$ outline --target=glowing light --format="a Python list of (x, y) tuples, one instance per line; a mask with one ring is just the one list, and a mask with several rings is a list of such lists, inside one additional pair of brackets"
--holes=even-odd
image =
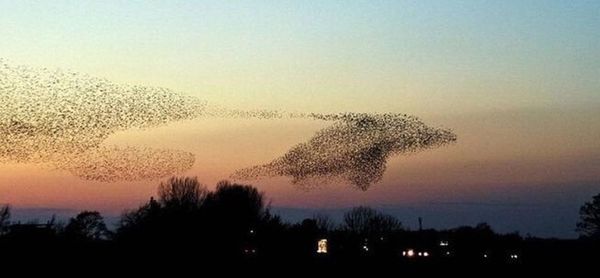
[(448, 241), (440, 241), (439, 245), (441, 246), (445, 246), (443, 247), (448, 246), (449, 246), (449, 245)]
[(427, 251), (421, 251), (417, 252), (413, 249), (408, 249), (402, 252), (402, 256), (407, 257), (416, 257), (414, 256), (423, 257), (429, 257), (430, 255), (431, 254)]
[(320, 239), (317, 243), (317, 253), (321, 254), (325, 254), (328, 253), (328, 247), (327, 243), (328, 243), (327, 239)]

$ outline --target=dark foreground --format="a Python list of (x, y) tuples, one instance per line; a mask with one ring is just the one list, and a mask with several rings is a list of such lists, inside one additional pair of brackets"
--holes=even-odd
[(462, 234), (475, 240), (472, 244), (460, 240), (458, 232), (453, 233), (427, 230), (419, 232), (402, 232), (381, 241), (366, 244), (368, 252), (362, 240), (344, 239), (342, 234), (330, 234), (327, 253), (317, 253), (319, 237), (308, 238), (299, 234), (251, 245), (235, 250), (218, 236), (212, 241), (194, 242), (168, 241), (146, 242), (142, 244), (121, 242), (113, 240), (91, 241), (77, 241), (51, 236), (44, 239), (39, 237), (3, 238), (0, 242), (0, 260), (3, 269), (9, 266), (22, 271), (35, 271), (87, 269), (97, 272), (131, 271), (138, 272), (167, 272), (183, 273), (189, 269), (195, 271), (205, 271), (258, 273), (286, 270), (288, 274), (330, 272), (340, 273), (365, 272), (393, 272), (398, 274), (449, 273), (478, 273), (482, 271), (504, 273), (570, 271), (597, 269), (600, 259), (600, 243), (595, 241), (573, 240), (524, 239), (512, 236), (497, 236), (496, 241), (477, 241), (475, 234)]
[[(11, 270), (21, 273), (32, 271), (51, 274), (84, 269), (80, 274), (85, 277), (102, 272), (113, 275), (126, 271), (135, 273), (154, 272), (168, 275), (184, 273), (201, 275), (215, 272), (256, 273), (282, 276), (302, 274), (315, 275), (327, 273), (355, 275), (359, 273), (383, 273), (387, 276), (398, 274), (463, 273), (490, 274), (532, 272), (537, 274), (558, 271), (596, 271), (600, 260), (600, 237), (590, 236), (575, 240), (541, 239), (521, 236), (517, 233), (498, 234), (486, 223), (441, 231), (426, 229), (411, 231), (404, 228), (397, 218), (366, 207), (357, 207), (344, 214), (343, 223), (334, 223), (325, 216), (316, 216), (298, 223), (285, 223), (279, 216), (271, 214), (262, 194), (250, 186), (220, 182), (215, 191), (208, 191), (192, 178), (174, 178), (159, 187), (158, 200), (152, 199), (138, 208), (124, 213), (116, 230), (108, 230), (99, 212), (84, 211), (64, 223), (51, 220), (44, 224), (34, 223), (15, 223), (10, 221), (10, 207), (0, 208), (0, 277), (17, 277), (9, 274)], [(599, 210), (584, 209), (584, 216), (595, 216)], [(580, 225), (590, 231), (597, 231), (593, 225)], [(584, 218), (589, 224), (597, 223), (596, 218)]]

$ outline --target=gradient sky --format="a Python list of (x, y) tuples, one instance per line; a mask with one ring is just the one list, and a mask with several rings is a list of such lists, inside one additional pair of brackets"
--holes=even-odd
[[(415, 114), (431, 125), (452, 128), (459, 137), (455, 145), (391, 160), (383, 181), (364, 193), (343, 185), (330, 185), (308, 192), (297, 189), (284, 178), (253, 182), (272, 199), (274, 207), (305, 210), (334, 210), (357, 205), (370, 205), (398, 213), (399, 218), (411, 226), (417, 215), (425, 216), (426, 226), (443, 227), (487, 221), (502, 231), (518, 230), (544, 236), (572, 236), (579, 206), (600, 190), (600, 2), (596, 1), (0, 1), (0, 56), (13, 64), (66, 69), (106, 78), (116, 82), (165, 87), (235, 109), (275, 109), (302, 112), (390, 112)], [(198, 161), (188, 175), (196, 175), (210, 187), (237, 169), (270, 161), (296, 144), (306, 140), (327, 124), (308, 120), (248, 120), (198, 119), (149, 130), (121, 132), (110, 138), (108, 144), (177, 148), (195, 153)], [(158, 181), (123, 183), (84, 182), (65, 173), (41, 168), (37, 165), (0, 164), (0, 201), (22, 209), (98, 209), (109, 215), (136, 206), (154, 194)]]

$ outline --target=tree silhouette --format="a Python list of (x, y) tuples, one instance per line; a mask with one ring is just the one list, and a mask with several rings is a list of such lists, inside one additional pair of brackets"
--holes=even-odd
[(348, 212), (344, 214), (344, 228), (352, 233), (364, 236), (376, 236), (390, 233), (394, 231), (401, 230), (402, 228), (401, 222), (394, 217), (377, 211), (371, 208), (359, 206), (352, 209)]
[(197, 180), (197, 177), (172, 177), (165, 183), (161, 183), (158, 190), (159, 202), (166, 207), (176, 207), (184, 209), (198, 209), (203, 203), (208, 193), (207, 189)]
[(228, 181), (222, 181), (217, 184), (216, 190), (208, 195), (206, 203), (206, 213), (209, 217), (210, 237), (221, 242), (218, 248), (221, 253), (235, 254), (242, 251), (244, 245), (253, 245), (257, 237), (258, 228), (263, 220), (266, 210), (264, 200), (264, 194), (260, 192), (252, 186), (232, 183)]
[(577, 224), (577, 231), (584, 237), (600, 239), (600, 194), (593, 197), (592, 201), (585, 203), (580, 209), (580, 220)]
[(0, 235), (2, 235), (7, 232), (8, 228), (8, 227), (10, 224), (10, 217), (11, 215), (10, 210), (10, 206), (6, 205), (0, 208)]
[(205, 232), (207, 226), (202, 217), (203, 207), (209, 192), (195, 177), (172, 177), (167, 181), (160, 184), (158, 188), (158, 200), (151, 198), (148, 202), (137, 209), (127, 212), (122, 215), (116, 235), (118, 240), (146, 244), (152, 243), (163, 247), (174, 246), (181, 244), (198, 244), (201, 239), (200, 235)]
[(320, 232), (324, 234), (334, 230), (336, 226), (334, 222), (329, 216), (325, 214), (321, 214), (317, 213), (317, 214), (313, 215), (312, 219), (315, 220), (317, 226)]
[(230, 223), (237, 222), (243, 225), (249, 225), (258, 221), (261, 217), (265, 209), (264, 194), (260, 192), (255, 188), (249, 185), (235, 184), (228, 181), (220, 181), (217, 185), (215, 192), (210, 193), (208, 197), (209, 207), (212, 211), (225, 219)]
[(133, 210), (127, 211), (122, 214), (119, 222), (115, 236), (118, 241), (123, 242), (135, 243), (148, 241), (160, 233), (158, 229), (161, 225), (160, 221), (163, 213), (162, 206), (152, 197), (149, 202)]
[[(403, 230), (401, 223), (395, 217), (368, 207), (356, 207), (345, 213), (342, 225), (337, 226), (325, 215), (315, 215), (296, 224), (288, 224), (272, 213), (263, 193), (251, 186), (224, 181), (219, 182), (214, 191), (209, 191), (194, 178), (172, 178), (158, 186), (158, 199), (152, 198), (138, 208), (124, 214), (114, 237), (109, 236), (100, 212), (84, 211), (69, 220), (62, 230), (53, 218), (45, 224), (34, 222), (22, 224), (14, 222), (0, 240), (0, 261), (20, 253), (19, 260), (28, 260), (33, 254), (44, 260), (55, 258), (61, 262), (110, 265), (131, 265), (130, 260), (173, 269), (200, 261), (252, 267), (291, 266), (355, 269), (358, 265), (373, 269), (378, 266), (399, 266), (403, 269), (437, 266), (473, 266), (530, 265), (535, 267), (551, 264), (563, 265), (586, 263), (593, 265), (596, 261), (599, 246), (596, 241), (523, 238), (517, 234), (498, 234), (486, 223), (439, 231), (428, 229), (413, 231)], [(597, 236), (600, 225), (600, 194), (581, 208), (582, 219), (577, 228), (586, 236)], [(0, 227), (7, 228), (11, 209), (4, 205), (0, 210)], [(328, 242), (328, 254), (317, 253), (318, 243), (324, 239)], [(413, 249), (414, 257), (410, 258), (401, 255), (409, 249)]]
[(80, 240), (98, 240), (107, 239), (109, 235), (109, 232), (106, 226), (100, 213), (96, 211), (83, 211), (73, 218), (71, 218), (65, 228), (65, 235), (70, 238)]
[(119, 242), (132, 243), (139, 247), (146, 248), (153, 246), (163, 251), (170, 252), (184, 246), (197, 250), (199, 256), (210, 257), (216, 257), (220, 255), (233, 256), (244, 254), (244, 250), (256, 251), (257, 241), (267, 235), (271, 235), (282, 226), (280, 219), (270, 214), (265, 205), (263, 194), (251, 186), (231, 183), (227, 181), (220, 181), (213, 192), (209, 191), (194, 178), (172, 178), (165, 182), (160, 184), (158, 191), (158, 200), (151, 200), (137, 209), (123, 214), (117, 231), (116, 238)]

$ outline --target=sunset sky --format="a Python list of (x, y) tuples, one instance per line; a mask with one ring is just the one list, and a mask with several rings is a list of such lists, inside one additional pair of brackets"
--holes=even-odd
[[(297, 215), (323, 210), (336, 214), (337, 210), (359, 205), (368, 205), (394, 212), (406, 225), (414, 227), (417, 215), (425, 217), (425, 226), (448, 227), (486, 221), (503, 233), (516, 230), (543, 236), (573, 237), (579, 206), (600, 190), (600, 2), (596, 1), (0, 1), (0, 57), (12, 64), (65, 69), (104, 78), (119, 83), (164, 87), (232, 109), (269, 109), (296, 112), (336, 113), (340, 112), (405, 113), (417, 116), (429, 125), (451, 129), (459, 136), (456, 144), (390, 160), (383, 180), (363, 193), (344, 184), (330, 184), (311, 191), (299, 190), (286, 177), (249, 181), (267, 194), (280, 212)], [(186, 175), (196, 176), (209, 187), (238, 169), (267, 162), (285, 153), (291, 147), (306, 140), (329, 123), (303, 119), (280, 119), (274, 120), (199, 118), (152, 129), (123, 131), (109, 138), (107, 144), (176, 148), (196, 154), (196, 164)], [(0, 204), (9, 203), (19, 211), (96, 209), (108, 215), (118, 215), (123, 209), (136, 207), (153, 195), (160, 180), (110, 183), (91, 182), (36, 164), (0, 164)]]

